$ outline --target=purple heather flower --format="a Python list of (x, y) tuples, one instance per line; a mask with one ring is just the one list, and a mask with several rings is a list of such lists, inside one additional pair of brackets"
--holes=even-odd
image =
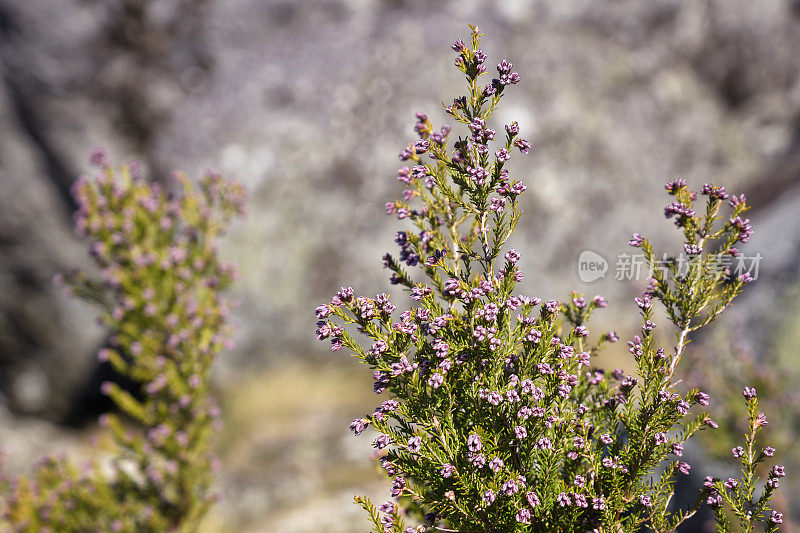
[(518, 523), (522, 523), (526, 524), (530, 522), (531, 514), (529, 510), (525, 508), (521, 508), (518, 512), (515, 517), (515, 518)]
[(505, 126), (506, 131), (509, 136), (513, 137), (519, 134), (519, 127), (518, 123), (515, 121), (510, 124)]
[(508, 496), (511, 496), (515, 494), (519, 491), (519, 486), (516, 480), (507, 480), (502, 486), (501, 489), (504, 494)]
[(647, 495), (640, 495), (639, 500), (640, 504), (648, 508), (652, 507), (652, 503), (651, 498)]
[(558, 494), (557, 498), (557, 502), (560, 506), (564, 507), (570, 505), (571, 501), (569, 497), (566, 493), (562, 492)]
[(495, 212), (499, 213), (503, 211), (506, 203), (506, 199), (501, 197), (492, 197), (490, 203), (490, 209)]
[(504, 148), (503, 148), (496, 151), (495, 156), (497, 160), (497, 161), (502, 163), (507, 161), (510, 159), (510, 155), (508, 151)]
[(365, 418), (360, 418), (353, 420), (350, 425), (350, 430), (354, 432), (356, 436), (360, 434), (365, 430), (369, 424), (369, 420)]
[(742, 194), (737, 197), (736, 195), (732, 195), (729, 201), (729, 205), (733, 208), (737, 208), (738, 207), (746, 204), (746, 198), (744, 194)]
[(410, 452), (414, 453), (418, 453), (421, 449), (421, 445), (422, 439), (418, 436), (414, 436), (409, 439), (407, 443), (407, 447)]
[(518, 148), (522, 154), (527, 154), (532, 147), (532, 144), (528, 141), (524, 139), (519, 138), (514, 141), (514, 146)]
[(688, 463), (682, 461), (677, 463), (676, 467), (678, 471), (686, 475), (688, 475), (690, 471), (691, 467)]
[(641, 247), (644, 241), (644, 239), (641, 235), (637, 233), (633, 233), (632, 237), (629, 241), (628, 244), (633, 247)]
[(455, 467), (448, 463), (441, 468), (440, 473), (444, 478), (448, 478), (452, 476), (455, 471)]
[(727, 199), (730, 196), (725, 191), (725, 187), (723, 186), (717, 187), (712, 184), (705, 183), (701, 190), (701, 194), (707, 195), (714, 199), (723, 200)]
[(772, 469), (770, 475), (772, 477), (780, 478), (785, 477), (785, 467), (781, 465), (775, 465)]
[(429, 141), (425, 140), (417, 140), (414, 145), (414, 150), (416, 154), (423, 154), (428, 151), (430, 145)]
[(377, 340), (371, 347), (369, 351), (370, 355), (379, 356), (384, 353), (388, 350), (388, 346), (386, 342), (382, 340)]
[(494, 491), (490, 489), (486, 491), (485, 491), (483, 495), (482, 494), (482, 499), (485, 505), (489, 506), (490, 505), (496, 500), (496, 495)]
[(433, 373), (430, 378), (429, 378), (427, 383), (435, 389), (442, 385), (443, 381), (444, 383), (444, 378), (441, 374), (437, 373)]
[(349, 302), (353, 299), (354, 293), (352, 287), (343, 287), (337, 292), (337, 296), (341, 302)]
[(526, 499), (528, 503), (531, 507), (536, 507), (540, 504), (540, 500), (538, 496), (533, 492), (527, 492), (526, 495)]
[(679, 226), (682, 222), (682, 219), (692, 217), (695, 215), (695, 211), (690, 208), (686, 205), (681, 202), (673, 202), (664, 208), (664, 213), (666, 218), (672, 218), (673, 216), (677, 216)]
[(605, 335), (605, 339), (610, 342), (613, 343), (618, 342), (619, 338), (617, 335), (616, 331), (612, 330), (609, 330)]
[(406, 486), (406, 482), (404, 478), (400, 476), (398, 476), (393, 479), (393, 484), (391, 492), (391, 496), (396, 498), (403, 494), (405, 490)]
[(773, 511), (769, 519), (769, 521), (773, 523), (774, 524), (782, 524), (783, 520), (783, 516), (781, 512)]
[(92, 166), (105, 168), (110, 165), (109, 159), (107, 151), (103, 148), (96, 148), (91, 151), (89, 158), (89, 161)]
[(688, 244), (684, 244), (684, 250), (686, 254), (691, 256), (696, 255), (700, 255), (702, 252), (702, 248), (696, 245)]
[(528, 333), (525, 338), (525, 340), (529, 342), (537, 343), (539, 342), (541, 338), (541, 334), (537, 329), (533, 328), (528, 332)]
[(755, 398), (757, 393), (756, 392), (755, 388), (749, 387), (745, 387), (743, 391), (743, 395), (747, 400), (751, 400)]
[(665, 188), (669, 193), (673, 195), (677, 193), (681, 188), (686, 187), (687, 183), (686, 180), (678, 178), (671, 181), (666, 184)]
[(602, 443), (607, 445), (612, 443), (613, 442), (613, 438), (610, 434), (606, 433), (602, 435), (601, 434), (600, 440)]
[(384, 448), (389, 445), (391, 441), (389, 435), (382, 434), (373, 441), (373, 446), (379, 449)]
[(593, 499), (593, 509), (598, 510), (604, 510), (605, 508), (605, 502), (603, 498), (600, 498), (596, 497), (594, 498)]
[(672, 446), (672, 453), (678, 457), (681, 457), (683, 453), (683, 445), (679, 443), (674, 443)]
[(738, 486), (739, 482), (734, 478), (729, 478), (724, 482), (724, 486), (729, 489), (734, 489)]
[(468, 436), (467, 441), (468, 449), (472, 452), (479, 452), (482, 448), (482, 443), (479, 435), (473, 433)]
[(486, 464), (486, 459), (485, 455), (481, 454), (473, 454), (471, 451), (468, 455), (468, 462), (472, 465), (479, 469), (483, 468)]
[(656, 445), (665, 444), (669, 441), (668, 440), (666, 433), (662, 432), (657, 432), (654, 437), (655, 443)]
[(769, 446), (765, 447), (763, 451), (764, 455), (771, 457), (774, 455), (775, 449), (772, 447)]
[(526, 438), (527, 436), (527, 431), (525, 427), (523, 426), (517, 426), (514, 428), (514, 432), (517, 438), (521, 440)]
[(113, 385), (110, 381), (106, 381), (102, 383), (101, 388), (101, 392), (106, 396), (110, 395), (112, 390), (113, 390)]
[(717, 510), (721, 508), (723, 501), (721, 495), (717, 494), (713, 494), (708, 496), (706, 500), (706, 504), (713, 510)]
[(495, 472), (496, 473), (497, 473), (502, 469), (504, 464), (502, 460), (498, 457), (494, 457), (489, 463), (489, 468)]
[(729, 224), (732, 229), (738, 230), (738, 235), (737, 240), (743, 243), (749, 242), (751, 235), (752, 237), (753, 231), (748, 218), (743, 219), (738, 216), (729, 220)]
[(709, 401), (710, 399), (709, 395), (703, 392), (697, 392), (694, 398), (697, 403), (701, 405), (705, 406), (709, 405)]
[(505, 259), (511, 263), (514, 264), (520, 259), (520, 254), (516, 250), (512, 248), (505, 255)]

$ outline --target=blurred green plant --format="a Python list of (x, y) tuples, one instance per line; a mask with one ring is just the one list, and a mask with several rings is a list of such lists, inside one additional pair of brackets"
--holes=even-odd
[(72, 189), (77, 202), (76, 229), (91, 240), (91, 255), (101, 274), (99, 280), (81, 272), (55, 278), (67, 291), (100, 307), (104, 324), (114, 333), (109, 347), (101, 350), (97, 356), (141, 388), (129, 391), (109, 381), (101, 386), (124, 416), (105, 414), (100, 420), (112, 436), (107, 458), (79, 467), (68, 459), (45, 458), (29, 477), (2, 478), (2, 529), (23, 532), (60, 531), (193, 531), (214, 499), (210, 489), (214, 459), (209, 445), (220, 420), (220, 410), (210, 391), (209, 375), (216, 356), (230, 345), (230, 327), (226, 324), (231, 304), (220, 296), (236, 277), (233, 266), (218, 261), (217, 240), (234, 215), (243, 213), (244, 191), (239, 185), (210, 173), (196, 185), (185, 175), (176, 173), (173, 192), (142, 180), (135, 162), (113, 169), (102, 152), (96, 152), (91, 160), (102, 169), (96, 179), (81, 178)]

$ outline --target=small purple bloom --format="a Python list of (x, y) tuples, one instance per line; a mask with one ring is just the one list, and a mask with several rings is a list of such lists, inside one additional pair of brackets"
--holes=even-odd
[(479, 452), (482, 448), (482, 443), (479, 435), (473, 433), (468, 436), (467, 441), (468, 449), (472, 452)]
[(640, 234), (636, 233), (634, 233), (628, 243), (630, 246), (635, 247), (641, 247), (644, 241), (644, 239)]
[(535, 507), (541, 504), (538, 496), (533, 492), (529, 492), (527, 493), (526, 494), (526, 499), (528, 503), (531, 507)]
[(369, 424), (369, 420), (363, 418), (359, 418), (352, 421), (350, 425), (350, 430), (356, 434), (354, 435), (359, 435), (366, 429)]

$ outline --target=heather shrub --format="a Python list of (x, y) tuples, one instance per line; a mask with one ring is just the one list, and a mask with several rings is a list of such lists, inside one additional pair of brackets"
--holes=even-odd
[(111, 382), (103, 383), (103, 392), (111, 398), (122, 416), (107, 414), (100, 419), (110, 435), (106, 459), (79, 466), (65, 458), (44, 458), (30, 477), (2, 478), (2, 527), (16, 531), (192, 531), (214, 499), (210, 490), (212, 465), (211, 438), (220, 421), (220, 411), (210, 391), (209, 374), (216, 357), (229, 343), (227, 320), (230, 305), (220, 294), (234, 279), (234, 267), (220, 262), (217, 256), (217, 240), (233, 216), (243, 211), (244, 194), (240, 186), (211, 173), (196, 185), (187, 177), (178, 173), (168, 190), (144, 180), (133, 163), (114, 170), (99, 151), (92, 158), (101, 169), (96, 179), (81, 178), (72, 190), (80, 207), (76, 215), (76, 230), (91, 241), (90, 252), (100, 277), (78, 272), (55, 279), (72, 293), (99, 306), (102, 321), (113, 334), (110, 346), (101, 350), (98, 358), (111, 364), (117, 372), (140, 386), (140, 390), (128, 391)]
[[(743, 389), (748, 418), (745, 442), (733, 449), (741, 465), (741, 477), (722, 480), (708, 477), (693, 506), (677, 510), (670, 505), (677, 476), (689, 474), (691, 466), (682, 459), (685, 442), (700, 431), (718, 427), (708, 414), (690, 415), (692, 405), (708, 406), (710, 396), (696, 388), (680, 393), (675, 373), (694, 333), (717, 318), (751, 279), (722, 267), (752, 235), (745, 196), (728, 195), (724, 187), (706, 183), (697, 194), (681, 178), (665, 186), (672, 199), (664, 212), (682, 234), (689, 265), (660, 261), (651, 241), (635, 233), (628, 244), (642, 250), (653, 276), (645, 292), (634, 300), (641, 317), (641, 332), (628, 343), (636, 375), (600, 369), (594, 362), (604, 344), (619, 340), (613, 331), (593, 336), (588, 327), (592, 314), (608, 305), (603, 297), (574, 294), (562, 301), (543, 301), (514, 291), (523, 278), (517, 264), (521, 254), (506, 245), (521, 217), (518, 199), (528, 189), (504, 168), (515, 149), (526, 155), (532, 147), (513, 121), (498, 135), (489, 122), (506, 90), (521, 79), (506, 60), (497, 64), (498, 77), (483, 85), (487, 56), (480, 48), (480, 33), (473, 27), (470, 45), (455, 41), (456, 66), (466, 77), (468, 91), (443, 110), (464, 129), (453, 143), (448, 125), (436, 130), (426, 114), (417, 113), (416, 139), (399, 156), (405, 163), (397, 177), (405, 186), (402, 199), (386, 204), (386, 209), (409, 227), (395, 234), (401, 253), (384, 255), (383, 265), (391, 271), (391, 282), (407, 291), (416, 306), (399, 313), (388, 295), (358, 296), (347, 286), (317, 310), (317, 339), (330, 341), (332, 351), (344, 347), (375, 371), (374, 392), (388, 396), (374, 411), (350, 424), (356, 435), (372, 427), (380, 463), (392, 481), (391, 500), (376, 508), (367, 498), (357, 497), (378, 532), (457, 531), (672, 531), (703, 504), (712, 508), (721, 532), (736, 526), (751, 532), (761, 522), (768, 531), (775, 531), (783, 516), (770, 505), (785, 468), (774, 466), (760, 484), (755, 468), (775, 452), (755, 439), (767, 422), (753, 387)], [(655, 335), (657, 305), (675, 329), (675, 346), (660, 346)], [(350, 331), (354, 330), (371, 340), (362, 345)]]

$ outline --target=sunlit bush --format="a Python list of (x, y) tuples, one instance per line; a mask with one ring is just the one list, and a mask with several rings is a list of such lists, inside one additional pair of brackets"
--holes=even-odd
[[(696, 388), (680, 394), (675, 373), (693, 333), (712, 322), (752, 279), (721, 267), (752, 234), (744, 196), (729, 195), (723, 187), (707, 184), (696, 194), (681, 179), (672, 180), (665, 189), (674, 198), (664, 211), (683, 234), (683, 253), (690, 258), (686, 269), (674, 261), (661, 263), (650, 241), (635, 233), (628, 244), (640, 248), (651, 269), (651, 284), (635, 302), (641, 316), (641, 332), (628, 343), (636, 368), (635, 376), (606, 372), (592, 363), (604, 343), (618, 340), (614, 331), (593, 336), (587, 327), (591, 314), (607, 305), (605, 299), (574, 294), (564, 301), (546, 301), (514, 293), (523, 276), (517, 265), (521, 253), (505, 246), (521, 216), (517, 198), (529, 189), (503, 168), (516, 148), (524, 155), (532, 148), (514, 121), (498, 133), (489, 122), (506, 90), (521, 79), (507, 60), (497, 64), (497, 77), (485, 85), (478, 80), (487, 72), (487, 56), (480, 48), (480, 35), (474, 27), (470, 45), (455, 41), (456, 67), (466, 76), (467, 91), (444, 110), (463, 127), (463, 134), (449, 146), (450, 127), (434, 128), (426, 114), (417, 113), (419, 138), (402, 151), (398, 179), (406, 185), (402, 199), (386, 204), (386, 211), (412, 226), (396, 234), (400, 255), (384, 255), (384, 266), (392, 271), (391, 282), (404, 288), (418, 305), (398, 314), (387, 293), (371, 298), (356, 295), (351, 287), (342, 288), (330, 303), (317, 307), (317, 338), (330, 341), (332, 351), (344, 347), (375, 371), (374, 392), (390, 395), (374, 412), (350, 424), (356, 435), (372, 427), (381, 463), (392, 480), (393, 498), (376, 509), (368, 499), (358, 497), (378, 532), (448, 531), (493, 532), (532, 531), (672, 531), (702, 505), (711, 507), (723, 532), (731, 516), (748, 532), (760, 521), (772, 532), (783, 519), (769, 504), (785, 471), (776, 465), (757, 489), (755, 467), (775, 452), (754, 442), (757, 434), (767, 423), (753, 388), (744, 388), (749, 423), (744, 444), (733, 449), (742, 466), (742, 477), (723, 481), (708, 477), (695, 505), (684, 509), (670, 509), (676, 477), (688, 474), (692, 466), (682, 460), (684, 443), (699, 431), (718, 427), (707, 414), (689, 415), (692, 405), (708, 406), (709, 396)], [(654, 309), (659, 302), (677, 331), (675, 347), (660, 347), (656, 341)], [(372, 344), (360, 345), (347, 326), (370, 338)]]

